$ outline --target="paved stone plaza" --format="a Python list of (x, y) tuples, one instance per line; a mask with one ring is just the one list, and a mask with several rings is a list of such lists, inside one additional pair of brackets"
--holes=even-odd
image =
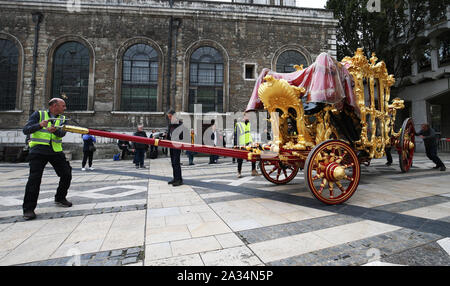
[[(450, 171), (443, 172), (432, 170), (433, 164), (422, 154), (416, 154), (413, 169), (407, 174), (401, 174), (395, 155), (393, 166), (387, 167), (384, 159), (374, 160), (369, 167), (363, 166), (360, 186), (354, 196), (342, 206), (326, 206), (316, 200), (305, 186), (302, 172), (288, 185), (278, 186), (266, 181), (262, 176), (250, 177), (250, 163), (244, 163), (244, 177), (236, 179), (236, 165), (228, 158), (219, 158), (219, 164), (208, 165), (208, 157), (196, 157), (194, 166), (187, 166), (187, 156), (182, 157), (185, 186), (175, 187), (167, 184), (172, 174), (169, 157), (161, 157), (155, 160), (146, 159), (149, 169), (135, 169), (131, 161), (94, 160), (95, 170), (81, 172), (81, 161), (72, 161), (73, 179), (68, 198), (75, 205), (70, 208), (55, 207), (53, 200), (58, 178), (49, 163), (43, 177), (36, 221), (23, 221), (21, 207), (28, 171), (28, 163), (0, 163), (0, 265), (137, 265), (218, 266), (338, 265), (450, 265)], [(450, 154), (440, 154), (446, 165), (450, 168)]]

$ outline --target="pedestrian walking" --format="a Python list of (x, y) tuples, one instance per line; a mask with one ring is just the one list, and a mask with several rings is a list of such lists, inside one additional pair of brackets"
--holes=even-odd
[[(210, 138), (213, 145), (213, 146), (217, 146), (219, 138), (218, 133), (215, 122), (215, 120), (212, 120), (212, 125), (211, 127), (212, 131), (211, 136)], [(217, 164), (219, 156), (217, 155), (210, 155), (209, 160), (209, 164)]]
[(92, 166), (93, 162), (93, 155), (96, 150), (96, 148), (94, 144), (96, 142), (96, 138), (93, 136), (89, 134), (84, 134), (83, 136), (82, 134), (83, 144), (83, 155), (82, 166), (81, 170), (84, 171), (87, 169), (85, 168), (87, 160), (89, 160), (88, 162), (89, 170), (95, 170)]
[[(171, 181), (167, 182), (173, 186), (178, 186), (183, 185), (181, 166), (180, 160), (181, 150), (177, 149), (170, 148), (170, 155), (173, 172), (173, 178)], [(167, 113), (167, 117), (169, 121), (168, 127), (167, 140), (178, 141), (184, 140), (182, 136), (183, 132), (180, 132), (180, 137), (175, 139), (174, 135), (174, 131), (179, 127), (183, 127), (183, 122), (177, 118), (174, 110), (170, 109)]]
[[(194, 157), (197, 153), (198, 152), (186, 151), (186, 155), (188, 156), (189, 164), (190, 165), (195, 165), (194, 162)], [(190, 132), (191, 144), (194, 144), (195, 140), (195, 136), (194, 129), (191, 129)]]
[[(158, 156), (158, 146), (150, 145), (150, 159), (156, 159)], [(154, 128), (149, 136), (149, 138), (159, 139), (159, 132), (155, 129)]]
[(56, 173), (60, 179), (54, 199), (55, 203), (59, 206), (66, 207), (71, 207), (72, 203), (66, 199), (72, 178), (72, 169), (64, 154), (62, 144), (62, 139), (67, 133), (60, 128), (65, 122), (65, 116), (63, 114), (66, 109), (66, 104), (64, 100), (60, 98), (54, 98), (49, 101), (48, 110), (39, 110), (31, 114), (28, 121), (23, 129), (23, 133), (30, 136), (29, 146), (30, 148), (28, 159), (30, 168), (28, 180), (25, 189), (25, 193), (22, 207), (23, 209), (23, 216), (25, 220), (31, 220), (36, 218), (35, 209), (37, 204), (43, 172), (47, 163), (50, 162)]
[[(143, 168), (148, 168), (144, 165), (145, 155), (145, 154), (148, 149), (148, 145), (146, 144), (141, 143), (133, 142), (133, 147), (135, 151), (135, 156), (134, 161), (136, 168), (136, 169)], [(138, 125), (137, 130), (133, 135), (147, 138), (147, 135), (145, 131), (143, 131), (143, 125)]]

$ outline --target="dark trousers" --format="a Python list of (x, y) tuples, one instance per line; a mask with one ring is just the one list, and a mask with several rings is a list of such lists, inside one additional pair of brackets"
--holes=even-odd
[(84, 168), (86, 164), (87, 160), (89, 160), (88, 163), (89, 167), (93, 166), (92, 165), (93, 160), (93, 156), (94, 152), (92, 151), (83, 151), (83, 155), (82, 166)]
[(135, 149), (135, 156), (134, 161), (136, 166), (144, 166), (145, 150), (146, 149)]
[(219, 158), (219, 156), (217, 155), (210, 155), (209, 161), (210, 165), (212, 163), (216, 163)]
[(182, 181), (182, 176), (180, 160), (181, 150), (177, 149), (170, 149), (170, 154), (171, 162), (173, 170), (173, 177), (174, 181)]
[(437, 154), (437, 145), (433, 145), (429, 146), (425, 145), (426, 153), (427, 157), (436, 164), (437, 167), (441, 167), (445, 165), (443, 163), (440, 159)]
[(393, 159), (391, 153), (391, 147), (387, 147), (386, 149), (385, 147), (386, 158), (387, 156), (387, 161), (388, 163), (392, 163), (393, 161)]
[[(242, 169), (243, 159), (237, 159), (238, 167), (238, 173), (241, 173)], [(256, 162), (252, 162), (252, 171), (255, 170), (256, 170)]]
[(186, 155), (188, 156), (189, 162), (190, 165), (194, 164), (194, 157), (196, 154), (196, 152), (186, 151)]
[(26, 185), (23, 206), (23, 211), (32, 211), (36, 208), (39, 194), (41, 181), (44, 169), (48, 161), (52, 165), (56, 173), (60, 179), (54, 200), (60, 201), (66, 198), (72, 177), (72, 169), (63, 152), (60, 152), (53, 155), (29, 154), (29, 161), (30, 171), (28, 181)]
[(123, 148), (125, 149), (121, 149), (121, 159), (124, 160), (126, 156), (129, 152), (127, 148)]

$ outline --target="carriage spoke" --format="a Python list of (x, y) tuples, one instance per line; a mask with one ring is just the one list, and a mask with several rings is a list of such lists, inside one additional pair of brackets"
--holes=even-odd
[(278, 170), (276, 179), (279, 180), (279, 177), (281, 173), (281, 168), (278, 169)]
[(270, 175), (276, 170), (277, 170), (278, 167), (276, 165), (268, 174)]
[(329, 182), (328, 187), (329, 185), (329, 197), (331, 200), (334, 196), (334, 186), (333, 182)]
[(341, 192), (345, 194), (347, 190), (346, 190), (340, 182), (335, 182), (338, 187), (341, 191)]

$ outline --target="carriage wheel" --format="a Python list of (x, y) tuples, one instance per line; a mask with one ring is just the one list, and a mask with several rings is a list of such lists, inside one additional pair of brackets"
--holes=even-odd
[(299, 169), (299, 165), (291, 165), (283, 163), (279, 160), (275, 161), (271, 160), (260, 160), (260, 169), (264, 177), (269, 181), (275, 184), (281, 185), (286, 184), (293, 180), (297, 174)]
[(399, 157), (400, 167), (403, 172), (408, 172), (412, 165), (414, 152), (415, 142), (415, 130), (413, 122), (411, 118), (407, 118), (403, 123), (402, 128), (399, 144)]
[(360, 179), (361, 170), (357, 156), (351, 147), (345, 142), (337, 140), (328, 140), (319, 144), (309, 153), (304, 170), (306, 187), (307, 186), (316, 198), (326, 204), (333, 205), (342, 203), (349, 199), (357, 189)]

